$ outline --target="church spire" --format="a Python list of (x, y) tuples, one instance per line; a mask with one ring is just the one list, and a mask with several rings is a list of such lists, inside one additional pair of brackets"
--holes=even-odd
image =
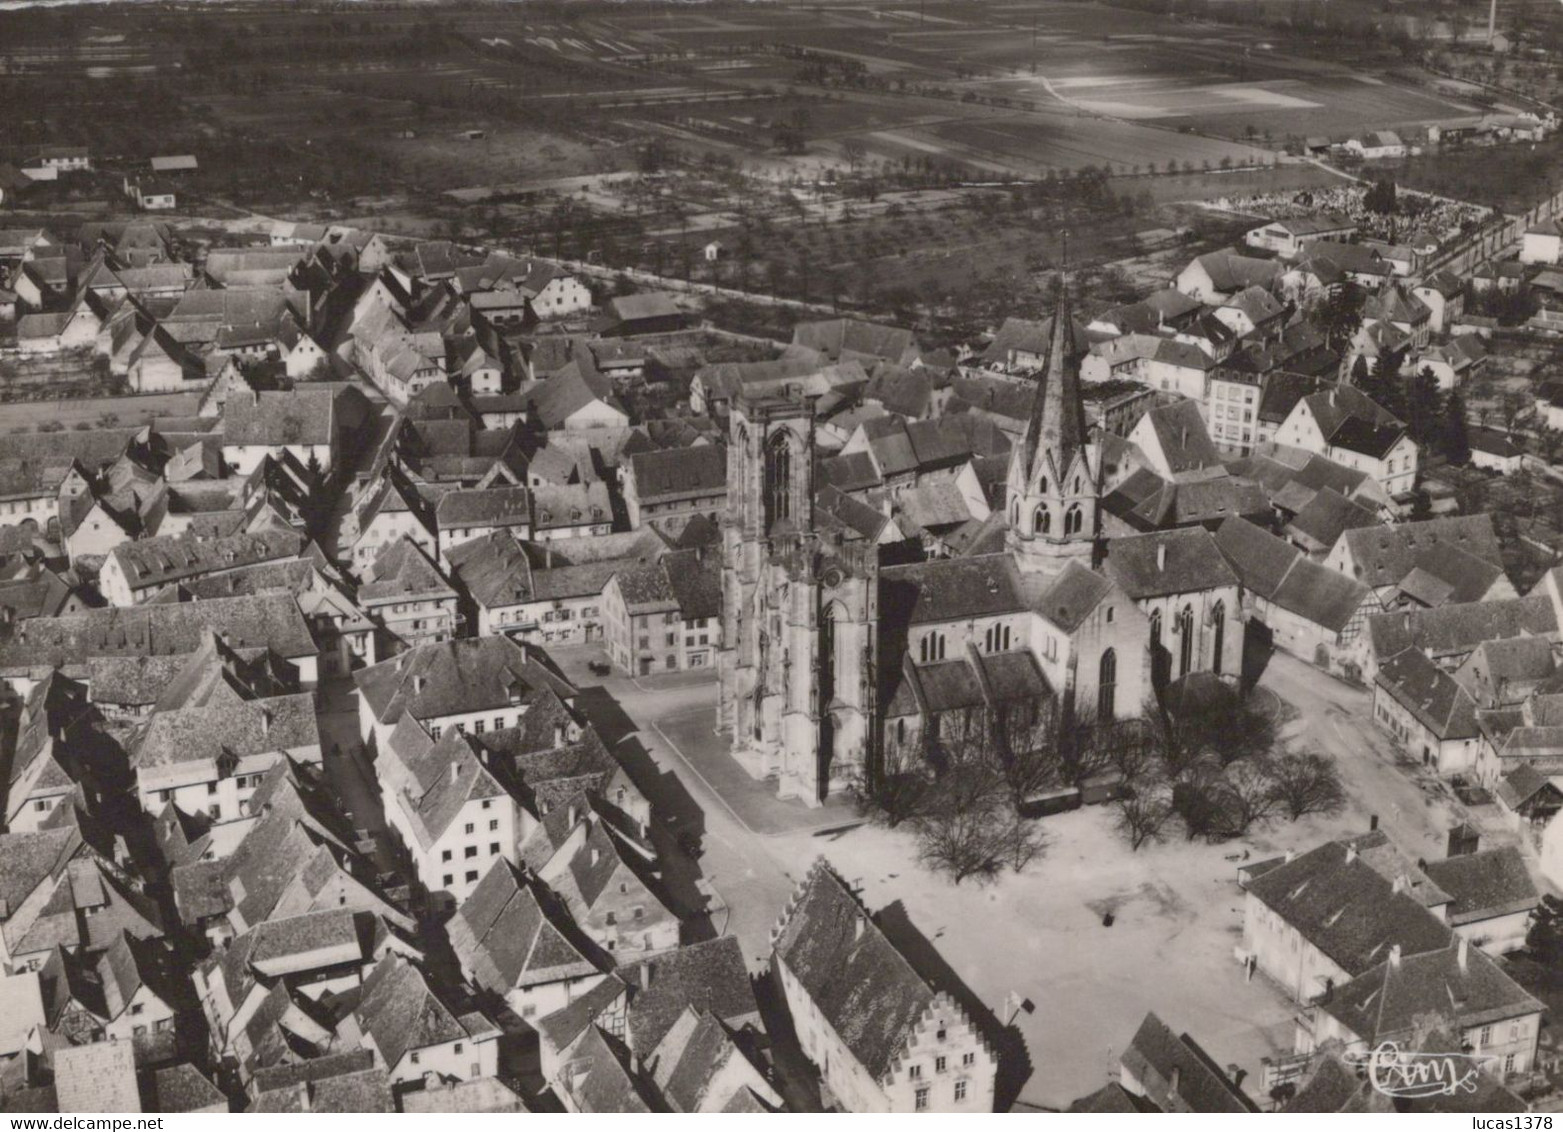
[(1059, 298), (1055, 312), (1046, 365), (1040, 375), (1025, 439), (1025, 463), (1028, 470), (1034, 470), (1039, 450), (1051, 454), (1060, 474), (1070, 463), (1075, 452), (1083, 447), (1088, 436), (1079, 385), (1080, 352), (1077, 346), (1068, 289), (1068, 279), (1060, 278)]

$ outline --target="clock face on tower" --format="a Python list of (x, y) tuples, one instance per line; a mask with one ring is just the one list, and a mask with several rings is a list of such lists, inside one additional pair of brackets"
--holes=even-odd
[(834, 589), (840, 586), (843, 581), (843, 575), (841, 570), (836, 567), (829, 567), (823, 573), (821, 579), (823, 585), (829, 589)]

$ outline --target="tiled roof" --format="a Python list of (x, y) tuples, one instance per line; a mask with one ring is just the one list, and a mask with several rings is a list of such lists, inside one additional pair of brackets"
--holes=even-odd
[(481, 538), (470, 540), (447, 551), (446, 556), (456, 581), (482, 607), (492, 609), (529, 601), (532, 596), (531, 568), (526, 553), (509, 530), (499, 530)]
[(218, 702), (155, 712), (131, 754), (132, 767), (141, 771), (206, 760), (217, 763), (227, 756), (239, 759), (275, 751), (319, 748), (321, 742), (312, 692), (261, 699), (236, 701), (226, 698)]
[(136, 1080), (133, 1043), (108, 1041), (81, 1045), (68, 1045), (55, 1051), (53, 1056), (55, 1084), (60, 1113), (140, 1113), (142, 1109)]
[(1424, 867), (1429, 877), (1453, 898), (1447, 910), (1449, 924), (1456, 926), (1534, 908), (1539, 902), (1539, 894), (1519, 850), (1513, 846), (1505, 846), (1427, 863)]
[(1195, 527), (1115, 538), (1109, 541), (1104, 570), (1135, 600), (1174, 594), (1209, 590), (1238, 584), (1238, 577), (1223, 557), (1215, 538), (1203, 527)]
[(855, 355), (864, 358), (878, 358), (893, 362), (900, 361), (907, 351), (915, 347), (915, 338), (910, 330), (852, 319), (838, 319), (799, 323), (794, 328), (792, 342), (817, 351), (833, 362)]
[(95, 657), (173, 657), (195, 652), (206, 629), (217, 633), (235, 648), (267, 648), (283, 658), (313, 657), (319, 652), (294, 598), (287, 594), (266, 594), (179, 604), (160, 604), (96, 610), (20, 622), (10, 641), (0, 647), (0, 669), (78, 664)]
[(637, 495), (642, 504), (726, 494), (727, 474), (727, 451), (725, 445), (708, 445), (635, 453), (630, 458)]
[(170, 1113), (185, 1113), (220, 1107), (224, 1112), (228, 1107), (228, 1100), (199, 1069), (187, 1062), (155, 1071), (151, 1099), (151, 1111)]
[(1403, 1039), (1413, 1034), (1420, 1018), (1429, 1015), (1451, 1017), (1457, 1031), (1542, 1012), (1543, 1005), (1527, 993), (1480, 949), (1460, 940), (1440, 949), (1385, 960), (1337, 989), (1320, 1007), (1372, 1048), (1387, 1040)]
[(420, 720), (505, 706), (518, 701), (534, 688), (548, 687), (571, 700), (576, 689), (552, 671), (526, 647), (504, 636), (447, 641), (421, 645), (395, 658), (355, 672), (355, 680), (378, 720), (392, 725), (405, 710)]
[(408, 536), (404, 535), (380, 550), (372, 566), (372, 578), (358, 588), (359, 602), (378, 604), (407, 599), (432, 600), (453, 599), (457, 596), (423, 548)]
[(1222, 250), (1197, 257), (1195, 261), (1204, 269), (1216, 290), (1223, 292), (1235, 292), (1249, 286), (1272, 286), (1281, 273), (1281, 267), (1276, 261), (1240, 255), (1230, 250)]
[[(1122, 1056), (1123, 1068), (1141, 1082), (1161, 1079), (1175, 1095), (1168, 1106), (1170, 1110), (1196, 1113), (1253, 1112), (1257, 1109), (1236, 1086), (1232, 1084), (1188, 1035), (1177, 1035), (1153, 1012), (1148, 1013)], [(1159, 1104), (1162, 1098), (1153, 1097)]]
[(1024, 575), (1022, 579), (1027, 606), (1065, 632), (1072, 633), (1115, 588), (1115, 584), (1101, 574), (1077, 562), (1070, 562), (1052, 579)]
[(441, 530), (466, 527), (526, 526), (530, 521), (530, 494), (525, 487), (508, 486), (469, 490), (458, 490), (447, 493), (439, 500), (435, 512), (437, 523)]
[(883, 1079), (903, 1051), (923, 1017), (935, 1004), (936, 994), (873, 921), (839, 876), (821, 861), (813, 867), (796, 894), (773, 937), (776, 960), (785, 965), (819, 1013), (873, 1081)]
[(1451, 936), (1448, 928), (1416, 899), (1396, 887), (1343, 840), (1326, 843), (1247, 882), (1248, 891), (1300, 933), (1301, 937), (1353, 977), (1386, 960), (1394, 945), (1406, 956), (1444, 948)]
[(688, 1009), (707, 1012), (735, 1029), (749, 1022), (758, 1025), (759, 1010), (739, 941), (730, 935), (709, 941), (691, 944), (655, 955), (618, 971), (618, 975), (630, 988), (630, 1002), (627, 1020), (630, 1047), (644, 1057), (654, 1049), (681, 1014)]
[(535, 891), (510, 863), (501, 858), (493, 864), (447, 925), (451, 944), (459, 960), (478, 986), (502, 996), (515, 989), (588, 977), (599, 973), (596, 965), (575, 940), (577, 933), (574, 923)]
[(1287, 528), (1289, 532), (1304, 538), (1313, 549), (1324, 550), (1332, 549), (1343, 532), (1347, 530), (1376, 526), (1379, 520), (1375, 511), (1349, 499), (1332, 489), (1326, 488), (1317, 492), (1307, 505), (1293, 517)]
[(880, 573), (880, 604), (883, 618), (902, 624), (922, 624), (1022, 611), (1025, 607), (1017, 572), (1011, 559), (1003, 554), (967, 558), (938, 560), (912, 565), (886, 567)]
[[(1377, 587), (1397, 584), (1415, 565), (1437, 564), (1441, 553), (1453, 547), (1502, 570), (1502, 553), (1490, 515), (1484, 513), (1348, 530), (1343, 534), (1354, 567), (1360, 571), (1360, 580)], [(1464, 597), (1467, 602), (1477, 597)]]
[(1369, 618), (1367, 624), (1369, 641), (1376, 657), (1387, 658), (1410, 648), (1428, 650), (1436, 657), (1468, 653), (1484, 641), (1528, 635), (1556, 637), (1559, 630), (1551, 598), (1544, 594), (1534, 594), (1526, 598), (1447, 605), (1440, 608), (1380, 614)]
[(1435, 736), (1441, 740), (1470, 739), (1478, 735), (1475, 702), (1455, 680), (1417, 649), (1409, 648), (1379, 663), (1375, 682), (1404, 707)]
[(465, 1005), (438, 993), (421, 970), (396, 953), (388, 953), (364, 980), (360, 1002), (355, 1012), (359, 1022), (388, 1067), (396, 1067), (406, 1053), (428, 1047), (490, 1034), (497, 1037), (499, 1032), (480, 1015), (469, 1014)]

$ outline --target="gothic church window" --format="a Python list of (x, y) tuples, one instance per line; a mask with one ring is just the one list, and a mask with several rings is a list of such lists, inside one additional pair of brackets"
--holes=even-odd
[(1193, 662), (1194, 630), (1194, 617), (1191, 605), (1185, 605), (1177, 619), (1177, 631), (1179, 636), (1180, 656), (1179, 677), (1186, 675), (1192, 670)]
[(919, 644), (919, 652), (920, 662), (925, 664), (943, 660), (946, 654), (946, 641), (944, 635), (938, 632), (930, 632), (922, 637)]
[(1072, 504), (1066, 512), (1064, 523), (1064, 534), (1069, 535), (1079, 533), (1083, 525), (1083, 511), (1078, 504)]
[(792, 501), (791, 482), (791, 450), (788, 433), (778, 431), (770, 440), (767, 447), (765, 489), (766, 520), (768, 528), (779, 520), (790, 518)]
[(1099, 664), (1098, 689), (1098, 703), (1097, 707), (1098, 719), (1105, 721), (1115, 719), (1116, 673), (1116, 660), (1115, 651), (1109, 647), (1102, 655)]
[(1049, 534), (1051, 524), (1049, 510), (1044, 506), (1038, 506), (1034, 518), (1034, 529), (1037, 534)]

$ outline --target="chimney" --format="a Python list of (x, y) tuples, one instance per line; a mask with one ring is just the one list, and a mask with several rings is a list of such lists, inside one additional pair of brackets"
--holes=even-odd
[(1469, 969), (1469, 939), (1464, 936), (1459, 936), (1457, 946), (1457, 959), (1460, 971), (1463, 976)]
[(601, 855), (600, 849), (593, 847), (590, 854), (592, 866), (594, 866), (600, 863)]
[(425, 677), (422, 675), (415, 675), (412, 680), (414, 694), (421, 694), (425, 684)]
[(554, 741), (553, 745), (556, 747), (562, 746), (565, 740), (565, 732), (562, 725), (556, 724), (554, 728)]
[(459, 775), (459, 763), (454, 760), (450, 763), (450, 781), (453, 785), (458, 781)]
[(651, 963), (645, 960), (640, 966), (639, 979), (642, 989), (649, 989), (652, 981), (652, 976)]
[(272, 714), (269, 708), (262, 707), (260, 712), (261, 726), (263, 737), (269, 737), (270, 729), (272, 721)]
[(1357, 848), (1354, 842), (1349, 842), (1346, 846), (1345, 863), (1350, 864), (1356, 861), (1358, 856)]
[(861, 940), (866, 929), (866, 923), (867, 919), (866, 914), (857, 916), (855, 921), (854, 932), (854, 940)]
[(1390, 948), (1388, 959), (1391, 968), (1398, 969), (1401, 962), (1401, 946), (1397, 943)]
[(1328, 404), (1333, 407), (1336, 405), (1336, 390), (1332, 388), (1328, 395)]
[(1370, 815), (1370, 832), (1374, 832), (1378, 830), (1379, 818), (1376, 813)]
[(1293, 849), (1288, 849), (1285, 854), (1285, 863), (1292, 863), (1296, 858), (1296, 851)]
[(1180, 1095), (1181, 1071), (1179, 1066), (1173, 1066), (1170, 1071), (1169, 1082), (1169, 1094), (1175, 1096)]
[(1409, 879), (1406, 874), (1402, 873), (1396, 876), (1392, 884), (1392, 891), (1395, 893), (1408, 893), (1411, 887)]
[(1158, 571), (1165, 571), (1166, 565), (1166, 544), (1162, 543), (1157, 545), (1156, 558)]

